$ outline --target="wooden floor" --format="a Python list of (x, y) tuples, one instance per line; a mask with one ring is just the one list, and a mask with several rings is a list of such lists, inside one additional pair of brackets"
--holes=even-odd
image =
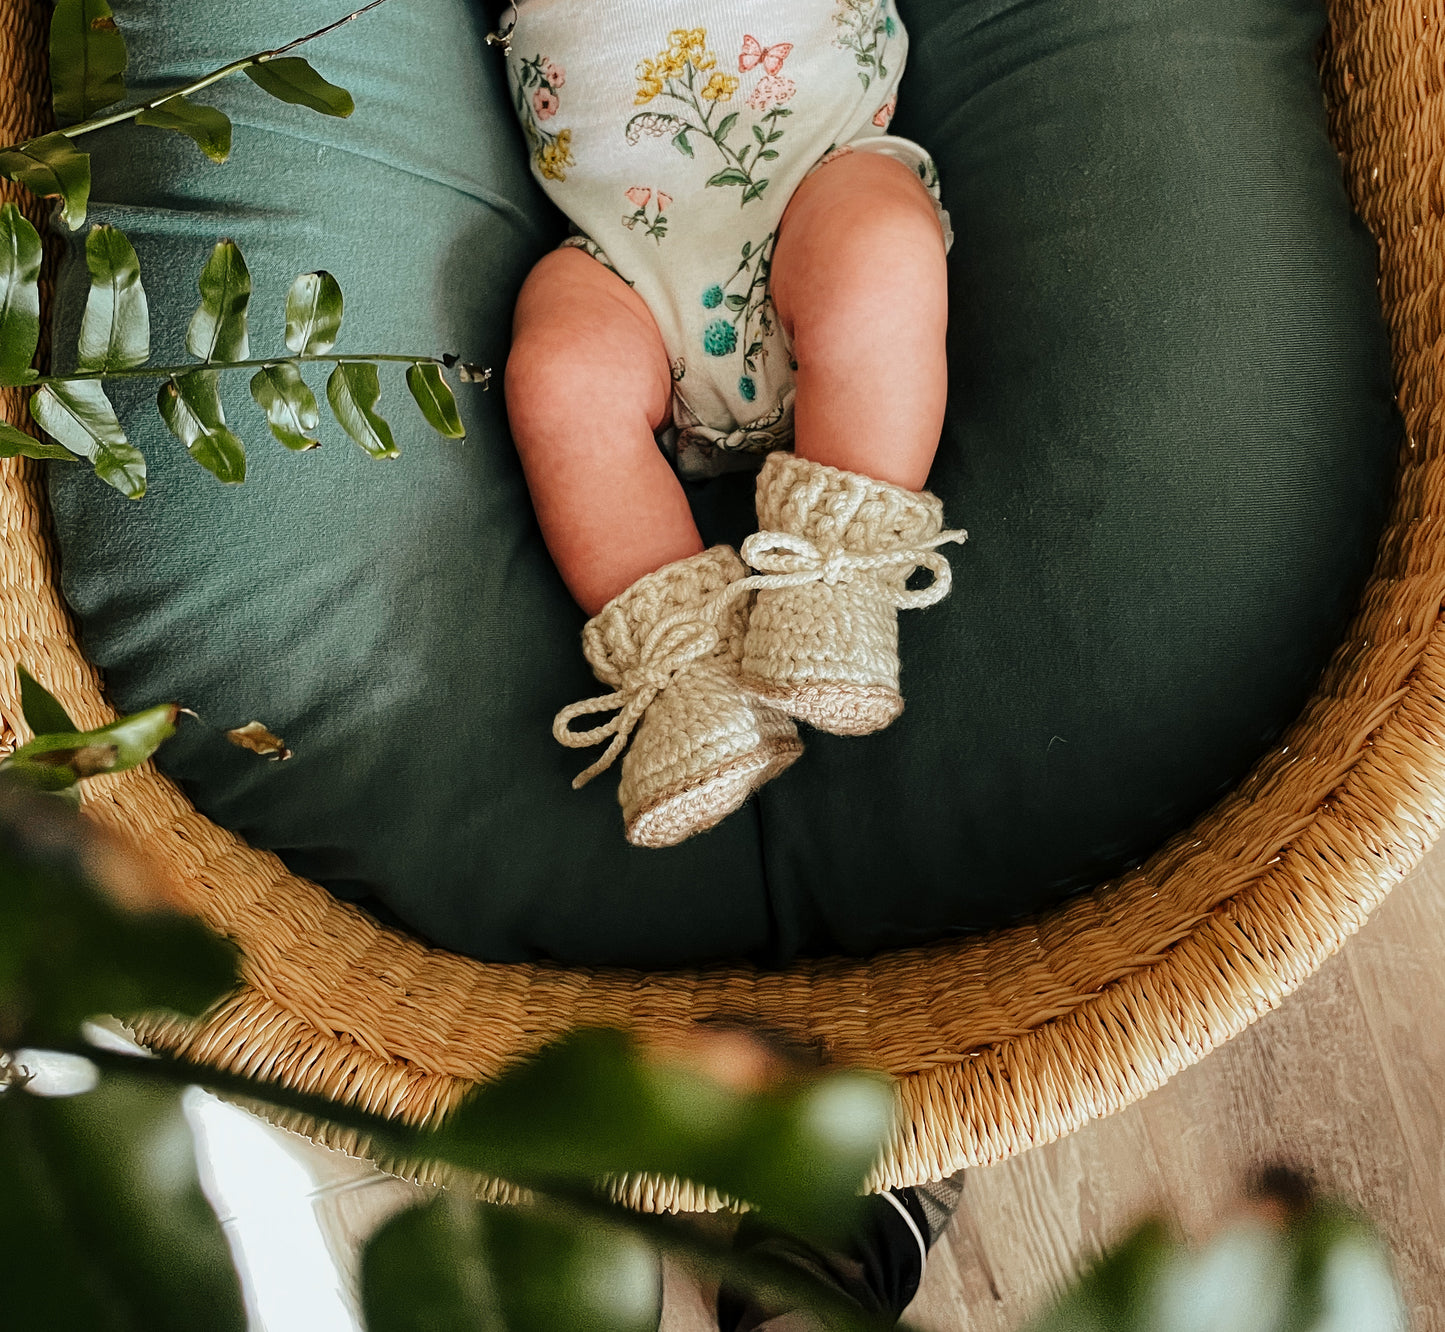
[[(928, 1332), (1013, 1332), (1083, 1265), (1152, 1210), (1174, 1219), (1187, 1235), (1202, 1236), (1225, 1214), (1241, 1180), (1257, 1165), (1284, 1163), (1310, 1171), (1323, 1189), (1343, 1196), (1375, 1218), (1392, 1245), (1412, 1316), (1412, 1332), (1445, 1332), (1445, 850), (1443, 843), (1411, 878), (1398, 887), (1346, 948), (1272, 1014), (1138, 1105), (1000, 1165), (970, 1171), (956, 1224), (935, 1251), (909, 1320)], [(310, 1158), (317, 1181), (327, 1181), (316, 1202), (343, 1267), (353, 1265), (355, 1245), (378, 1219), (414, 1197), (407, 1186), (292, 1138), (290, 1152)], [(713, 1326), (705, 1297), (683, 1277), (669, 1271), (663, 1332), (705, 1332)]]

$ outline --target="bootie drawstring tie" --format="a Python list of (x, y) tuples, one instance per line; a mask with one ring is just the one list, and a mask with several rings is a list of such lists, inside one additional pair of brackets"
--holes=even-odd
[[(572, 780), (573, 789), (579, 789), (612, 765), (625, 748), (631, 734), (653, 701), (679, 671), (715, 652), (721, 640), (720, 623), (723, 611), (746, 589), (739, 579), (712, 598), (701, 608), (690, 607), (658, 621), (641, 645), (636, 666), (622, 672), (617, 691), (571, 704), (554, 717), (553, 736), (567, 748), (587, 748), (612, 738), (602, 757)], [(615, 710), (618, 714), (600, 726), (584, 731), (572, 730), (571, 723), (578, 718)]]
[(880, 582), (879, 592), (900, 609), (922, 609), (940, 602), (951, 590), (951, 569), (948, 561), (936, 548), (949, 543), (963, 543), (967, 538), (966, 530), (958, 529), (943, 532), (923, 542), (869, 555), (840, 550), (825, 555), (817, 545), (800, 535), (774, 531), (757, 532), (746, 539), (740, 550), (743, 560), (758, 573), (740, 581), (751, 590), (778, 590), (820, 582), (832, 587), (868, 573), (926, 568), (933, 575), (930, 584), (920, 589), (899, 591)]

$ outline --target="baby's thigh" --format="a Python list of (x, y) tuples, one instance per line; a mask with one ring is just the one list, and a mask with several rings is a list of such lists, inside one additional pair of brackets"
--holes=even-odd
[(643, 299), (624, 281), (596, 259), (571, 246), (548, 254), (533, 268), (519, 295), (513, 322), (513, 338), (506, 369), (506, 400), (512, 419), (566, 420), (610, 409), (642, 409), (654, 431), (671, 420), (672, 379), (668, 357), (656, 322)]

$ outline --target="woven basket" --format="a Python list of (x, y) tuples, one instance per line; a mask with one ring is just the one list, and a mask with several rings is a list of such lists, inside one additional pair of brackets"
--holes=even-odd
[[(872, 1185), (918, 1182), (1044, 1143), (1142, 1097), (1280, 1002), (1356, 930), (1389, 888), (1420, 861), (1439, 831), (1445, 787), (1445, 643), (1438, 628), (1445, 577), (1441, 532), (1445, 493), (1445, 221), (1445, 0), (1333, 0), (1324, 86), (1353, 201), (1381, 243), (1381, 295), (1391, 331), (1407, 434), (1393, 514), (1360, 610), (1305, 713), (1232, 795), (1137, 870), (1025, 926), (861, 960), (805, 960), (779, 973), (732, 966), (668, 973), (475, 963), (390, 931), (206, 820), (152, 767), (87, 783), (89, 813), (102, 824), (138, 831), (172, 874), (180, 903), (241, 946), (245, 987), (196, 1024), (141, 1018), (136, 1029), (147, 1043), (220, 1068), (255, 1074), (417, 1124), (446, 1112), (471, 1084), (578, 1023), (622, 1025), (666, 1045), (704, 1017), (750, 1018), (823, 1047), (831, 1061), (886, 1070), (898, 1077), (902, 1125)], [(0, 464), (0, 748), (21, 739), (14, 664), (23, 660), (86, 726), (114, 719), (57, 590), (57, 565), (37, 466), (20, 460)], [(45, 40), (49, 6), (40, 0), (0, 0), (0, 143), (37, 133), (46, 122)], [(626, 1196), (642, 1207), (693, 1209), (715, 1201), (683, 1182), (634, 1180)], [(19, 395), (0, 393), (0, 414), (22, 421)]]

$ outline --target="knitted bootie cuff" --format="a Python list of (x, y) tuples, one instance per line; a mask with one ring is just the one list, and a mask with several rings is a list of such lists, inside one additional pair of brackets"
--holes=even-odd
[(927, 540), (941, 532), (943, 516), (942, 500), (927, 491), (915, 492), (854, 472), (845, 471), (780, 451), (768, 456), (757, 480), (757, 513), (760, 528), (783, 531), (820, 545), (873, 554), (903, 544)]

